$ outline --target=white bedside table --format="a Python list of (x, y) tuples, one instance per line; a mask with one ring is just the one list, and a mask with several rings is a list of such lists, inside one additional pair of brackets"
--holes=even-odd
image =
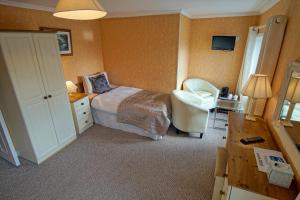
[(69, 100), (70, 100), (73, 117), (74, 122), (77, 134), (81, 134), (82, 133), (93, 125), (93, 120), (90, 107), (90, 102), (87, 94), (83, 93), (70, 93), (69, 96)]

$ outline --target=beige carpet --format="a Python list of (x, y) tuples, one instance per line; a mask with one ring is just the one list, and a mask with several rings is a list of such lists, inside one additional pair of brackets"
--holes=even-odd
[(183, 134), (177, 136), (173, 127), (167, 137), (160, 141), (154, 141), (132, 134), (95, 125), (86, 132), (80, 138), (63, 150), (39, 166), (34, 165), (22, 159), (22, 166), (18, 168), (13, 167), (5, 161), (0, 158), (0, 200), (7, 200), (78, 200), (134, 200), (138, 199), (145, 200), (183, 200), (187, 199), (210, 200), (213, 188), (215, 155), (216, 147), (224, 142), (222, 138), (224, 131), (209, 128), (203, 139), (187, 137)]

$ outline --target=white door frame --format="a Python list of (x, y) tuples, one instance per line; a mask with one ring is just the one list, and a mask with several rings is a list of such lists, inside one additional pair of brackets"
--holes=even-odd
[(0, 111), (0, 157), (1, 157), (13, 164), (13, 165), (18, 166), (20, 165), (20, 161), (19, 160), (15, 149), (12, 141), (7, 127), (2, 114), (1, 109)]

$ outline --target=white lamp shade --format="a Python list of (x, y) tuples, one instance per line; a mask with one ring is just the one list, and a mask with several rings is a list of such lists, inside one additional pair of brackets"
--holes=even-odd
[(269, 79), (267, 75), (257, 74), (252, 74), (243, 89), (242, 92), (243, 95), (246, 96), (256, 99), (266, 99), (272, 97), (272, 92), (270, 83)]
[(66, 83), (67, 89), (69, 93), (73, 93), (77, 92), (78, 87), (71, 81), (66, 81)]
[(286, 99), (290, 101), (292, 103), (300, 103), (300, 77), (292, 77), (291, 82), (290, 80), (289, 86), (287, 92)]
[(78, 20), (89, 20), (96, 19), (104, 17), (107, 13), (97, 0), (59, 0), (56, 6), (56, 7), (55, 11), (53, 15), (56, 17)]

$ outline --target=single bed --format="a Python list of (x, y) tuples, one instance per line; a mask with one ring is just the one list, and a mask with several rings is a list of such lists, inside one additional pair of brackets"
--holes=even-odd
[[(86, 77), (84, 80), (84, 84), (85, 92), (94, 96), (91, 102), (92, 113), (95, 123), (107, 127), (137, 134), (143, 136), (151, 138), (154, 140), (161, 140), (165, 134), (166, 135), (168, 128), (171, 122), (170, 119), (171, 113), (169, 95), (166, 99), (166, 94), (150, 92), (137, 88), (121, 86), (112, 86), (113, 89), (107, 92), (95, 96), (88, 86), (91, 86)], [(106, 78), (107, 74), (105, 74)]]

